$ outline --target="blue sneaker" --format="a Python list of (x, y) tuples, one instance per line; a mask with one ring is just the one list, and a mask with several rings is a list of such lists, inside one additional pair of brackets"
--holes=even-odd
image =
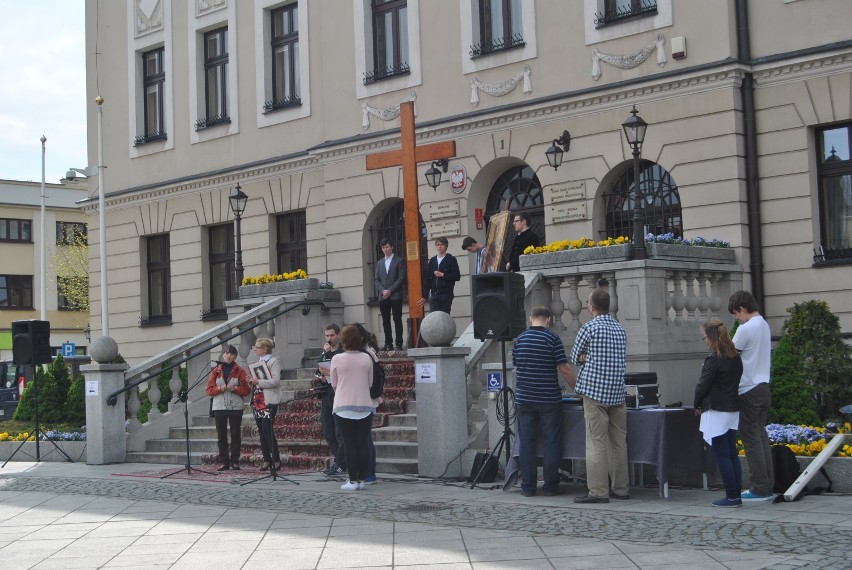
[(771, 495), (762, 495), (754, 493), (749, 490), (741, 493), (741, 501), (750, 501), (754, 502), (759, 501), (769, 501), (775, 498)]
[(712, 502), (712, 506), (717, 507), (738, 507), (742, 506), (742, 499), (736, 499), (722, 498)]
[(367, 485), (375, 485), (377, 482), (377, 477), (375, 476), (368, 476), (364, 479), (363, 483)]

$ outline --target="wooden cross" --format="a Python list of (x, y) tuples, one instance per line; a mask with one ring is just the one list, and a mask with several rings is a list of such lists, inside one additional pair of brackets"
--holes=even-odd
[(455, 157), (455, 141), (449, 141), (417, 146), (416, 142), (414, 118), (414, 102), (405, 102), (400, 104), (401, 130), (401, 149), (368, 155), (366, 159), (366, 170), (375, 170), (401, 165), (403, 176), (405, 231), (405, 248), (409, 305), (409, 314), (412, 323), (411, 338), (412, 346), (416, 347), (418, 338), (418, 320), (424, 316), (424, 309), (417, 303), (423, 296), (422, 285), (420, 241), (420, 220), (417, 177), (417, 163)]

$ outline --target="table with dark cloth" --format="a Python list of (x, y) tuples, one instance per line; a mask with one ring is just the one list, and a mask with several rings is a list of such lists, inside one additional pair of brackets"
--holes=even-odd
[[(668, 478), (669, 468), (706, 473), (704, 448), (702, 435), (699, 429), (699, 419), (692, 408), (655, 409), (628, 410), (627, 419), (628, 461), (632, 463), (650, 464), (655, 466), (661, 496), (668, 497)], [(582, 405), (564, 405), (563, 410), (563, 424), (562, 459), (585, 459), (585, 429)], [(512, 457), (507, 464), (504, 491), (514, 485), (519, 474), (519, 460), (520, 440), (516, 435), (512, 450)], [(541, 458), (541, 448), (537, 447), (537, 456)]]

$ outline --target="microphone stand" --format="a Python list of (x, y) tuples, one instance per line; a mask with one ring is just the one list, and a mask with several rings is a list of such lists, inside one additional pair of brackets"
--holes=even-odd
[[(301, 483), (287, 477), (277, 474), (273, 461), (270, 463), (269, 474), (261, 477), (239, 483), (240, 487), (246, 485), (270, 478), (275, 482), (280, 479), (293, 484), (298, 485)], [(318, 390), (310, 389), (308, 393), (303, 395), (294, 397), (279, 404), (279, 411), (286, 405), (295, 401), (316, 397)], [(270, 429), (270, 448), (271, 450), (274, 439), (272, 436), (272, 429)]]
[[(189, 392), (206, 379), (213, 367), (206, 367), (199, 376), (194, 383), (185, 390), (181, 390), (178, 395), (179, 401), (184, 403), (185, 435), (185, 440), (186, 460), (184, 469), (179, 469), (171, 473), (161, 476), (160, 479), (164, 479), (185, 471), (188, 476), (194, 473), (190, 463), (190, 437), (188, 417), (188, 396)], [(218, 476), (219, 472), (213, 472), (197, 468), (194, 468), (195, 472), (209, 475)]]

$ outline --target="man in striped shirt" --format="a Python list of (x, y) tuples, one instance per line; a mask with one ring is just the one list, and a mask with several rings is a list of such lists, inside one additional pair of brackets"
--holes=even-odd
[(517, 337), (514, 344), (512, 355), (516, 373), (516, 386), (515, 399), (518, 415), (520, 445), (519, 460), (520, 465), (522, 494), (526, 496), (535, 496), (537, 487), (536, 442), (541, 437), (543, 452), (543, 479), (542, 496), (553, 496), (558, 494), (559, 478), (558, 467), (562, 454), (562, 393), (558, 380), (557, 369), (573, 387), (574, 381), (573, 372), (569, 365), (562, 342), (558, 335), (548, 329), (552, 316), (549, 308), (538, 306), (533, 309), (529, 319), (531, 326)]
[(582, 326), (578, 332), (571, 354), (571, 363), (582, 366), (578, 376), (576, 391), (582, 397), (585, 423), (586, 459), (588, 495), (574, 498), (574, 503), (608, 503), (610, 498), (629, 499), (629, 485), (626, 431), (627, 419), (624, 378), (626, 367), (626, 333), (622, 325), (608, 313), (610, 302), (609, 294), (603, 289), (598, 288), (591, 293), (588, 300), (588, 308), (593, 318)]

